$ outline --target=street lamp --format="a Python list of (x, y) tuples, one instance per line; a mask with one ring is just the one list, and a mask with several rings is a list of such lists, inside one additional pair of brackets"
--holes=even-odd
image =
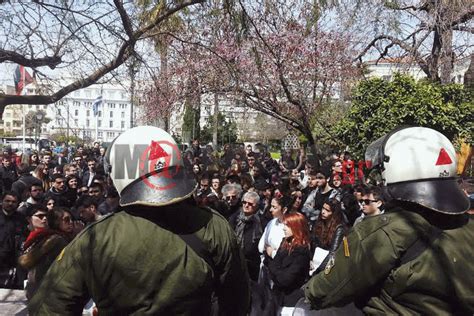
[(36, 128), (36, 141), (38, 151), (39, 149), (39, 145), (40, 129), (41, 123), (40, 123), (43, 119), (44, 116), (43, 113), (39, 112), (37, 112), (35, 116), (36, 120), (37, 127)]

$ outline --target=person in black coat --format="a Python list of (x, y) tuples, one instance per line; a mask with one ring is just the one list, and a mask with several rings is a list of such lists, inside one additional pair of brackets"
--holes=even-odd
[(307, 218), (300, 213), (290, 213), (285, 215), (284, 220), (284, 230), (285, 236), (274, 258), (271, 260), (271, 254), (266, 255), (265, 263), (267, 266), (270, 274), (270, 278), (273, 282), (273, 290), (275, 301), (280, 307), (294, 307), (300, 298), (304, 296), (303, 291), (301, 288), (309, 276), (310, 260), (310, 241)]
[(242, 208), (239, 212), (235, 212), (228, 220), (236, 235), (238, 242), (242, 249), (245, 258), (250, 279), (257, 282), (259, 273), (261, 259), (260, 258), (260, 254), (258, 248), (258, 243), (263, 233), (263, 228), (259, 214), (258, 215), (259, 198), (258, 194), (254, 192), (246, 192), (242, 199)]
[(33, 185), (37, 185), (42, 186), (42, 182), (30, 174), (30, 168), (27, 164), (23, 163), (17, 167), (17, 171), (19, 178), (12, 184), (11, 191), (15, 192), (19, 196), (21, 200), (25, 201), (30, 190)]

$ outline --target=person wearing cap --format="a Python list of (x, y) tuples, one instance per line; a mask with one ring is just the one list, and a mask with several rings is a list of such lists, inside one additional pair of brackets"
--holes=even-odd
[(109, 148), (106, 157), (111, 166), (111, 177), (120, 197), (121, 212), (108, 215), (85, 228), (64, 250), (52, 265), (37, 292), (28, 305), (29, 315), (79, 315), (87, 301), (91, 299), (95, 302), (100, 315), (207, 315), (217, 306), (220, 315), (246, 315), (250, 299), (248, 275), (244, 258), (234, 233), (224, 217), (210, 209), (197, 207), (192, 198), (197, 186), (196, 180), (185, 170), (177, 144), (169, 134), (156, 127), (142, 126), (129, 129), (116, 138)]
[[(407, 127), (396, 129), (372, 143), (366, 150), (366, 160), (371, 166), (371, 171), (381, 182), (387, 197), (386, 212), (377, 216), (370, 216), (353, 228), (323, 272), (313, 277), (305, 287), (305, 294), (315, 311), (313, 315), (343, 314), (356, 315), (363, 313), (369, 315), (472, 315), (474, 311), (474, 243), (474, 222), (466, 213), (470, 203), (456, 181), (456, 154), (453, 146), (445, 136), (434, 130), (422, 127)], [(376, 203), (375, 198), (367, 203)]]

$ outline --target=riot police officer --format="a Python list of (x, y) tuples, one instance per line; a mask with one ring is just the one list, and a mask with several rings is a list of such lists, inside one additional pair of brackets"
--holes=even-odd
[(80, 314), (85, 303), (91, 297), (96, 304), (100, 315), (205, 315), (210, 313), (212, 292), (216, 296), (220, 314), (241, 315), (246, 313), (249, 302), (249, 291), (248, 276), (243, 258), (232, 230), (224, 218), (212, 210), (196, 207), (191, 198), (197, 186), (193, 176), (188, 175), (183, 165), (178, 147), (170, 135), (159, 128), (142, 126), (128, 130), (115, 139), (106, 155), (111, 168), (111, 177), (120, 197), (120, 201), (123, 211), (103, 218), (88, 227), (64, 249), (46, 275), (40, 288), (29, 304), (30, 315), (63, 315)]
[(406, 315), (420, 314), (425, 315), (472, 315), (474, 308), (474, 222), (465, 212), (469, 209), (469, 201), (458, 185), (456, 179), (456, 158), (454, 148), (447, 138), (435, 130), (421, 127), (398, 128), (373, 143), (366, 150), (366, 160), (378, 177), (393, 205), (382, 215), (374, 216), (354, 227), (323, 272), (312, 278), (306, 285), (305, 293), (313, 308), (320, 309), (313, 315), (348, 314), (364, 313), (371, 315), (391, 314)]

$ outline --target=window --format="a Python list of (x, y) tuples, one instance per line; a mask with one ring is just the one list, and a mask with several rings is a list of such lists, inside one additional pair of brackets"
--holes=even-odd
[(87, 110), (86, 112), (86, 116), (89, 117), (90, 115), (90, 110)]
[(114, 133), (115, 132), (107, 132), (107, 138), (113, 138), (115, 136)]
[(90, 125), (90, 121), (88, 118), (86, 121), (86, 127), (89, 127)]
[(75, 109), (75, 116), (78, 116), (79, 114), (79, 110), (77, 109)]
[(57, 115), (61, 116), (62, 114), (61, 113), (61, 109), (57, 109)]
[(103, 137), (103, 132), (98, 132), (98, 137), (101, 137), (99, 138)]
[(80, 102), (78, 101), (73, 101), (73, 106), (80, 106)]
[(113, 121), (109, 121), (109, 127), (112, 128), (113, 126)]
[(113, 116), (113, 111), (110, 111), (110, 118), (114, 117)]
[(124, 129), (125, 127), (125, 121), (121, 121), (121, 129)]
[(78, 120), (76, 119), (74, 119), (74, 122), (75, 126), (78, 126)]
[(102, 112), (100, 111), (98, 111), (98, 117), (101, 117), (102, 116)]
[(98, 120), (97, 126), (100, 127), (101, 127), (101, 120)]
[(121, 118), (125, 118), (125, 112), (121, 112)]

